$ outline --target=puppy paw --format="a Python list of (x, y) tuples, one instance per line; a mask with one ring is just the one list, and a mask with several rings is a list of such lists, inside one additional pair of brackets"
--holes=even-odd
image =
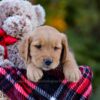
[(30, 67), (28, 67), (27, 70), (27, 78), (32, 81), (35, 82), (37, 82), (42, 78), (43, 74), (42, 70), (38, 69), (39, 68), (35, 68), (32, 66)]
[(71, 82), (75, 82), (79, 81), (79, 80), (81, 77), (82, 76), (80, 70), (77, 68), (72, 68), (74, 69), (70, 68), (64, 68), (64, 72), (63, 70), (65, 78), (66, 79)]

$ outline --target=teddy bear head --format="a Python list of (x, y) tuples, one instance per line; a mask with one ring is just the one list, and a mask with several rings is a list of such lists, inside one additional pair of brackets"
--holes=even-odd
[(40, 5), (32, 5), (29, 1), (25, 0), (4, 0), (0, 1), (0, 28), (2, 28), (8, 35), (19, 38), (23, 36), (23, 34), (25, 34), (26, 32), (26, 34), (30, 33), (37, 27), (43, 24), (44, 24), (45, 20), (45, 12), (42, 6)]

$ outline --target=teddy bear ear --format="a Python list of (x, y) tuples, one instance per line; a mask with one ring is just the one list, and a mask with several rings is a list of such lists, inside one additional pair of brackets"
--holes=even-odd
[(40, 5), (35, 5), (32, 7), (34, 7), (38, 21), (38, 26), (43, 25), (45, 21), (45, 12), (44, 8)]

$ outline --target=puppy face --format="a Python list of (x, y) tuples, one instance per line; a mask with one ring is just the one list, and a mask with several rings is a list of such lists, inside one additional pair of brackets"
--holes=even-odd
[[(30, 60), (35, 66), (44, 70), (47, 70), (54, 69), (61, 63), (61, 59), (64, 59), (64, 56), (66, 56), (66, 54), (63, 54), (65, 49), (63, 49), (67, 46), (64, 41), (64, 38), (65, 36), (55, 29), (51, 27), (47, 26), (42, 26), (38, 28), (37, 28), (31, 35), (27, 40), (26, 38), (26, 42), (23, 42), (25, 46), (21, 47), (25, 49), (24, 47), (26, 47), (27, 48), (25, 52), (26, 53), (24, 58), (26, 59), (26, 63), (30, 58)], [(66, 46), (64, 46), (65, 43)]]
[(30, 54), (32, 59), (31, 60), (33, 64), (34, 62), (34, 65), (43, 69), (44, 70), (55, 69), (53, 68), (57, 67), (60, 61), (61, 50), (62, 50), (61, 38), (60, 34), (58, 35), (54, 33), (54, 36), (53, 33), (45, 31), (43, 33), (39, 31), (36, 31), (36, 35), (35, 33), (34, 35), (31, 42), (30, 49)]

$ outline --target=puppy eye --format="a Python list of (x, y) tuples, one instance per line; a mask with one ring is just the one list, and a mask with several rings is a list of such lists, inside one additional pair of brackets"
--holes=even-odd
[(34, 46), (38, 49), (41, 49), (42, 46), (40, 45), (36, 45)]
[(54, 47), (54, 49), (55, 51), (59, 49), (58, 47)]

